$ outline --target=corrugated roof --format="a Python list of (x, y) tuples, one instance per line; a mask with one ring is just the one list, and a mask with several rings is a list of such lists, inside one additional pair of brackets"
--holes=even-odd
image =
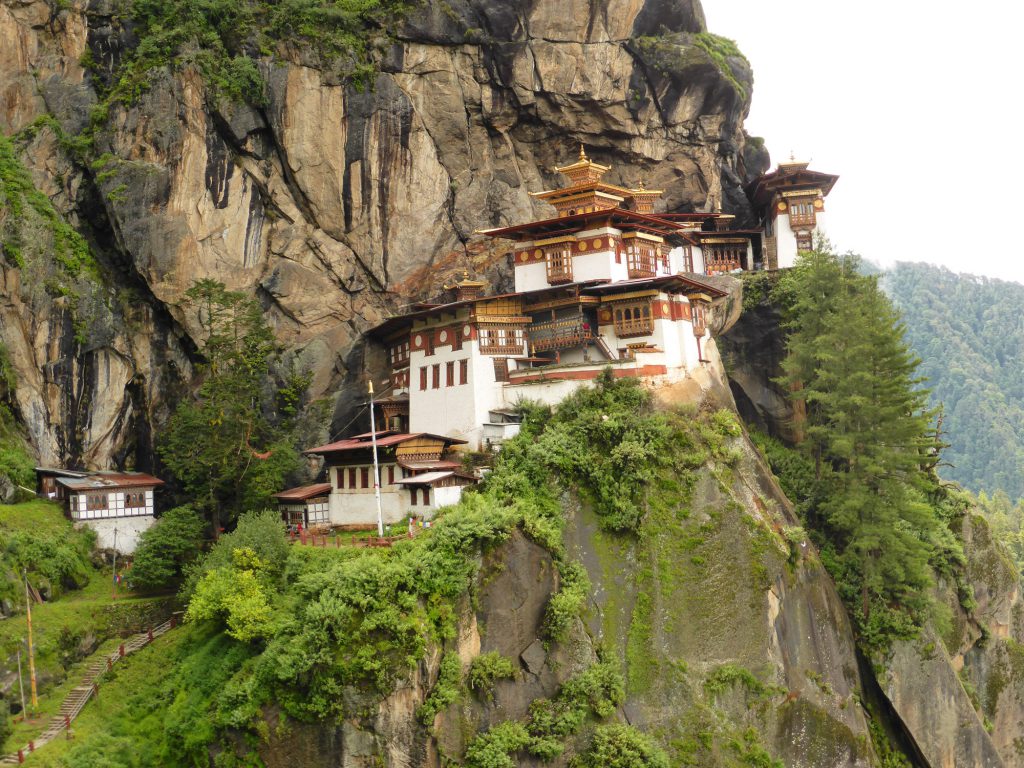
[(436, 482), (450, 477), (456, 474), (454, 471), (438, 471), (434, 472), (429, 472), (417, 475), (411, 477), (396, 481), (396, 484), (405, 485), (432, 485)]
[(83, 477), (58, 477), (56, 481), (65, 487), (74, 490), (108, 490), (120, 488), (154, 487), (163, 485), (164, 481), (146, 473), (130, 472), (103, 471), (91, 473)]
[(404, 468), (415, 471), (437, 470), (455, 470), (460, 469), (462, 465), (459, 462), (447, 460), (403, 460), (399, 459), (398, 465)]
[(274, 494), (272, 496), (282, 501), (299, 501), (324, 495), (331, 491), (331, 483), (318, 483), (291, 489)]

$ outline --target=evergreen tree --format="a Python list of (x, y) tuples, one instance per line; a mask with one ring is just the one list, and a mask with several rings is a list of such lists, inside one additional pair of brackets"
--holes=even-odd
[(295, 376), (275, 399), (269, 396), (269, 359), (274, 350), (274, 339), (257, 302), (243, 293), (227, 291), (222, 283), (202, 279), (187, 292), (188, 301), (198, 309), (198, 319), (205, 336), (201, 349), (205, 361), (201, 368), (203, 379), (195, 398), (181, 403), (171, 418), (158, 449), (162, 459), (213, 524), (214, 536), (243, 510), (265, 507), (270, 493), (280, 489), (285, 476), (299, 468), (299, 458), (290, 429), (296, 401), (308, 384), (308, 378)]
[(877, 288), (876, 279), (859, 273), (858, 258), (815, 251), (804, 255), (782, 281), (782, 294), (789, 298), (787, 351), (782, 381), (790, 389), (803, 423), (801, 448), (813, 458), (822, 496), (813, 511), (815, 524), (826, 534), (823, 555), (853, 613), (866, 646), (880, 648), (892, 638), (912, 635), (921, 620), (931, 582), (930, 562), (948, 537), (928, 500), (938, 492), (934, 471), (939, 450), (927, 405), (928, 394), (915, 374), (918, 362), (907, 349), (897, 312)]

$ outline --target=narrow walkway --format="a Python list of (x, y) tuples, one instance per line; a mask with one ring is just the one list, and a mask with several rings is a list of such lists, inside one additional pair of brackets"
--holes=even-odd
[(146, 646), (156, 638), (176, 626), (177, 617), (173, 616), (162, 624), (146, 632), (137, 634), (119, 646), (115, 652), (91, 663), (88, 667), (79, 684), (71, 690), (65, 698), (57, 715), (50, 720), (41, 734), (17, 752), (0, 757), (0, 765), (16, 765), (24, 762), (28, 755), (70, 729), (71, 723), (78, 715), (92, 696), (97, 693), (99, 679), (119, 661), (126, 656)]

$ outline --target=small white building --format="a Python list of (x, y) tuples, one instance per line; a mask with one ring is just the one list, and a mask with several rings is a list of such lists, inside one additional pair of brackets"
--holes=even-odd
[(808, 170), (809, 163), (793, 161), (778, 164), (777, 170), (761, 175), (746, 188), (748, 198), (761, 219), (764, 231), (764, 269), (788, 268), (794, 265), (799, 252), (813, 250), (817, 235), (825, 235), (825, 198), (838, 180), (839, 176)]
[[(476, 483), (476, 477), (462, 470), (462, 465), (451, 453), (452, 446), (464, 444), (463, 440), (424, 432), (409, 433), (384, 430), (376, 433), (380, 483), (382, 519), (385, 524), (396, 523), (410, 516), (431, 519), (438, 508), (457, 503), (464, 487)], [(301, 522), (307, 528), (313, 525), (360, 528), (376, 525), (377, 520), (372, 432), (309, 449), (306, 454), (323, 456), (328, 482), (277, 493), (283, 515), (290, 524)], [(308, 503), (318, 499), (316, 515), (309, 517)]]
[(66, 515), (77, 525), (90, 528), (97, 533), (97, 546), (106, 549), (113, 549), (123, 554), (132, 554), (137, 547), (141, 534), (155, 523), (154, 490), (165, 482), (146, 473), (109, 471), (81, 472), (36, 468), (41, 489), (53, 489), (46, 491), (46, 497), (66, 500)]

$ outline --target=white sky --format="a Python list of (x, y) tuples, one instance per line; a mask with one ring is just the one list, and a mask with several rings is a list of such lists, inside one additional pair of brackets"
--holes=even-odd
[(1017, 0), (976, 0), (971, 4), (944, 0), (702, 0), (710, 31), (734, 39), (752, 64), (755, 80), (753, 103), (746, 125), (749, 134), (764, 136), (774, 165), (794, 151), (798, 159), (811, 161), (813, 169), (841, 175), (826, 203), (828, 235), (839, 251), (852, 250), (875, 262), (922, 261), (945, 265), (953, 270), (1024, 282), (1024, 246), (1019, 235), (1016, 198), (1024, 184), (1024, 137), (1020, 119), (1024, 110), (1024, 5)]

